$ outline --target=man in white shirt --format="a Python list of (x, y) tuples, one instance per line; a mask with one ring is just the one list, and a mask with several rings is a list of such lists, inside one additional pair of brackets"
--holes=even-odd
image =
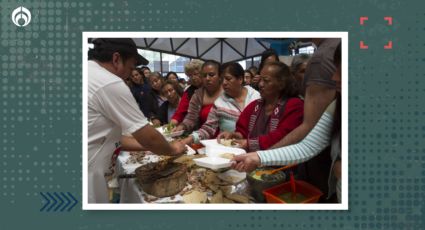
[[(182, 154), (185, 150), (184, 144), (177, 142), (170, 144), (165, 140), (163, 136), (152, 127), (142, 113), (124, 80), (130, 76), (131, 72), (136, 65), (145, 65), (149, 62), (137, 52), (137, 48), (133, 40), (129, 38), (100, 38), (93, 40), (94, 48), (89, 50), (88, 73), (88, 191), (88, 203), (109, 203), (108, 197), (107, 182), (104, 176), (107, 171), (110, 164), (113, 153), (118, 153), (120, 149), (127, 150), (131, 149), (144, 148), (157, 154), (166, 155), (177, 155)], [(134, 139), (127, 137), (121, 144), (121, 139), (124, 134), (134, 137)]]

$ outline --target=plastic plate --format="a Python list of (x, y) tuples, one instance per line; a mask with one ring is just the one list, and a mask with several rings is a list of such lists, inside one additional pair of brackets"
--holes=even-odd
[(193, 159), (195, 163), (199, 166), (212, 169), (212, 170), (216, 170), (224, 168), (227, 168), (231, 166), (231, 162), (230, 159), (227, 159), (219, 157), (203, 157), (205, 158), (201, 158)]

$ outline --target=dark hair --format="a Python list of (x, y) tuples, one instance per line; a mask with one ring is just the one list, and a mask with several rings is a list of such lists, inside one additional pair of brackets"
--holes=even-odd
[(162, 91), (165, 86), (165, 85), (169, 84), (172, 85), (173, 88), (180, 97), (182, 96), (183, 92), (183, 91), (179, 84), (176, 82), (170, 81), (168, 80), (164, 82), (162, 86), (161, 91)]
[[(253, 66), (249, 67), (247, 71), (248, 71), (253, 75), (258, 74), (258, 68), (256, 66)], [(252, 72), (253, 70), (254, 74)]]
[(251, 77), (252, 79), (254, 77), (251, 71), (247, 70), (245, 70), (244, 73), (248, 73)]
[(306, 63), (310, 60), (311, 56), (303, 53), (304, 54), (301, 54), (294, 56), (293, 60), (292, 60), (290, 68), (292, 73), (294, 74), (295, 73), (298, 71), (302, 64)]
[[(341, 132), (341, 117), (342, 113), (341, 108), (342, 110), (341, 103), (341, 95), (338, 91), (336, 94), (336, 104), (334, 116), (334, 124), (332, 128), (332, 135), (338, 135), (339, 132)], [(341, 66), (341, 43), (338, 43), (340, 44), (336, 47), (334, 55), (334, 63), (337, 68), (336, 72), (337, 71), (339, 71), (339, 68), (337, 67)]]
[(176, 75), (178, 74), (172, 71), (170, 72), (168, 72), (166, 76), (167, 81), (169, 77), (169, 76), (173, 74), (174, 75), (177, 77), (177, 81), (179, 79), (178, 75)]
[(295, 79), (292, 75), (290, 71), (290, 68), (285, 64), (281, 62), (271, 62), (267, 63), (264, 67), (269, 66), (277, 68), (274, 72), (274, 77), (278, 78), (279, 80), (284, 82), (285, 87), (281, 93), (281, 96), (284, 97), (288, 98), (293, 97), (297, 97), (299, 93), (297, 88), (295, 84)]
[(142, 69), (140, 68), (135, 68), (135, 71), (136, 69), (138, 73), (141, 74), (142, 77), (145, 81), (146, 77)]
[(341, 65), (341, 44), (340, 42), (336, 49), (334, 53), (334, 57), (333, 61), (336, 67), (339, 67), (337, 66)]
[(156, 71), (149, 73), (149, 77), (153, 77), (154, 76), (159, 78), (163, 81), (164, 81), (164, 77), (162, 76), (160, 72)]
[(144, 71), (142, 70), (148, 69), (150, 72), (151, 69), (150, 68), (146, 66), (144, 66), (140, 67), (141, 70)]
[(292, 60), (290, 68), (291, 72), (295, 79), (295, 84), (299, 93), (303, 95), (305, 94), (305, 90), (303, 86), (303, 80), (299, 79), (297, 79), (296, 75), (300, 70), (303, 65), (303, 64), (307, 64), (311, 57), (310, 55), (306, 54), (302, 53), (304, 54), (301, 54), (294, 56), (293, 60)]
[[(341, 118), (342, 114), (341, 95), (339, 92), (336, 92), (336, 105), (334, 115), (334, 119), (332, 132), (332, 136), (337, 135), (339, 131), (340, 133), (341, 131)], [(337, 47), (334, 53), (334, 63), (337, 68), (336, 72), (337, 71), (340, 71), (340, 68), (338, 68), (341, 64), (341, 42)]]
[(221, 73), (220, 70), (220, 63), (214, 60), (208, 60), (204, 62), (201, 68), (201, 71), (205, 66), (212, 65), (216, 67), (218, 71), (218, 73), (219, 77)]
[(190, 85), (186, 90), (188, 96), (189, 102), (192, 97), (196, 89), (198, 89), (198, 88), (192, 85)]
[[(153, 77), (156, 77), (161, 81), (162, 85), (166, 82), (165, 81), (164, 78), (159, 72), (155, 71), (153, 73), (152, 71), (149, 75), (149, 80), (152, 81)], [(152, 87), (151, 90), (152, 91), (156, 92), (157, 94), (161, 94), (161, 92), (158, 92)], [(161, 85), (161, 89), (160, 89), (161, 91), (162, 87)], [(152, 86), (152, 83), (151, 85)]]
[(220, 72), (222, 75), (224, 72), (228, 72), (229, 73), (238, 79), (244, 78), (244, 72), (243, 68), (239, 63), (235, 62), (226, 62), (228, 63), (224, 63), (221, 67)]
[[(248, 73), (250, 75), (251, 81), (253, 81), (251, 80), (255, 77), (254, 76), (251, 71), (247, 70), (245, 70), (244, 73)], [(244, 85), (248, 83), (245, 82), (245, 76), (243, 80), (244, 84)]]
[[(143, 85), (144, 84), (148, 83), (146, 82), (146, 78), (143, 72), (140, 68), (136, 68), (132, 70), (132, 71), (136, 70), (141, 76), (143, 81)], [(130, 78), (130, 82), (131, 86), (135, 84), (134, 83), (131, 79), (131, 76)]]
[(261, 56), (261, 61), (259, 67), (259, 71), (260, 73), (263, 67), (264, 67), (265, 63), (264, 63), (267, 58), (271, 56), (275, 56), (276, 57), (276, 61), (280, 61), (279, 60), (278, 56), (275, 50), (273, 49), (268, 49), (264, 51)]
[(336, 103), (334, 115), (334, 120), (332, 128), (332, 136), (336, 134), (341, 131), (341, 113), (342, 115), (341, 94), (338, 92), (336, 92)]

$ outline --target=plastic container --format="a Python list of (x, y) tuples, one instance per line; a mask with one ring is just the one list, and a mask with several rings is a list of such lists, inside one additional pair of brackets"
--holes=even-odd
[(204, 147), (202, 148), (200, 148), (196, 150), (198, 154), (202, 155), (206, 155), (206, 148)]
[(216, 170), (225, 168), (229, 168), (231, 165), (230, 159), (227, 159), (219, 157), (205, 157), (201, 158), (196, 158), (192, 160), (199, 166), (212, 169), (212, 170)]
[(206, 150), (206, 155), (212, 157), (219, 157), (219, 155), (225, 153), (229, 153), (237, 155), (246, 153), (246, 151), (244, 149), (240, 148), (224, 146), (224, 145), (218, 143), (216, 139), (212, 139), (208, 140), (203, 140), (199, 141), (205, 146)]
[[(299, 180), (295, 180), (297, 194), (301, 194), (307, 198), (299, 203), (317, 203), (319, 199), (323, 194), (321, 191), (312, 185), (304, 181)], [(287, 183), (280, 184), (276, 186), (266, 189), (263, 191), (263, 195), (265, 196), (267, 203), (287, 203), (279, 197), (278, 198), (279, 195), (287, 192), (291, 192), (291, 186), (290, 182), (285, 182)]]
[[(283, 171), (279, 171), (277, 172), (273, 175), (274, 179), (270, 180), (261, 180), (254, 178), (255, 174), (256, 170), (247, 175), (247, 180), (249, 184), (249, 187), (250, 193), (257, 203), (265, 203), (266, 201), (265, 197), (263, 196), (263, 192), (265, 189), (273, 187), (282, 183), (286, 181), (286, 176), (284, 172)], [(268, 168), (263, 168), (257, 170), (263, 170), (272, 169), (274, 168), (270, 168), (266, 167)]]
[(188, 155), (195, 155), (196, 153), (196, 151), (192, 148), (190, 146), (186, 145), (187, 150), (186, 153)]
[(206, 148), (206, 155), (212, 157), (220, 157), (221, 154), (228, 153), (236, 155), (238, 155), (246, 153), (246, 152), (244, 149), (221, 146), (208, 145), (204, 148)]

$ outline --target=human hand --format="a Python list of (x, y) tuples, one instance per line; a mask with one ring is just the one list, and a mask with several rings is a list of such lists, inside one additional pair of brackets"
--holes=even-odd
[(179, 141), (174, 141), (170, 143), (170, 144), (172, 151), (171, 155), (178, 155), (176, 156), (184, 154), (187, 150), (186, 146), (183, 142)]
[(180, 141), (185, 144), (187, 145), (191, 145), (193, 143), (193, 139), (192, 135), (189, 135), (189, 136), (181, 140)]
[(170, 123), (175, 126), (176, 126), (180, 123), (176, 120), (174, 119), (171, 119), (169, 123)]
[(151, 121), (153, 126), (156, 127), (160, 127), (161, 125), (161, 124), (160, 120), (156, 119), (152, 119)]
[(247, 139), (237, 139), (233, 141), (237, 146), (238, 147), (240, 148), (247, 149), (248, 145), (247, 143)]
[(231, 139), (233, 135), (233, 133), (232, 132), (224, 131), (220, 133), (217, 137), (217, 142), (220, 143), (221, 143), (221, 139)]
[(233, 161), (231, 168), (241, 172), (250, 172), (254, 170), (260, 166), (261, 165), (261, 161), (257, 153), (258, 152), (252, 152), (245, 154), (237, 155), (230, 161)]
[(178, 126), (172, 129), (171, 131), (172, 133), (177, 132), (183, 130), (185, 130), (185, 127), (182, 125), (178, 125)]

